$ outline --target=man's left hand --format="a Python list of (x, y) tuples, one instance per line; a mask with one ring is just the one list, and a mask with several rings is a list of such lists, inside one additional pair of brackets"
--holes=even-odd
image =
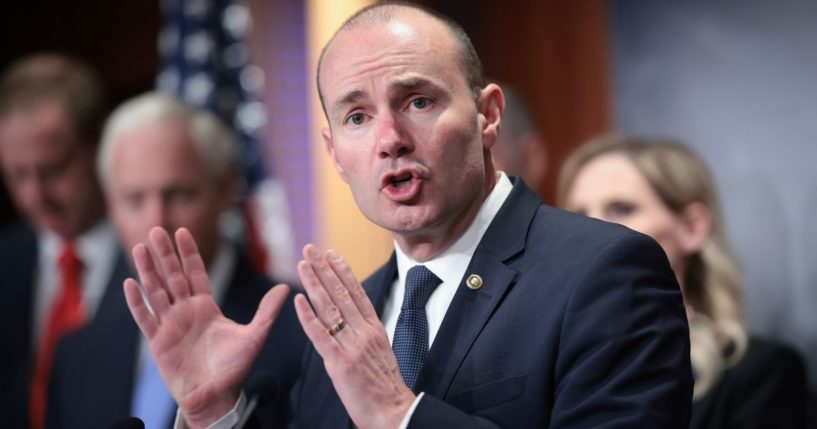
[(344, 260), (331, 250), (323, 254), (312, 244), (303, 247), (304, 260), (298, 262), (298, 273), (312, 304), (302, 294), (295, 297), (296, 312), (305, 332), (322, 358), (327, 371), (341, 400), (355, 425), (361, 429), (398, 427), (414, 401), (416, 397), (404, 382), (385, 330), (364, 290)]

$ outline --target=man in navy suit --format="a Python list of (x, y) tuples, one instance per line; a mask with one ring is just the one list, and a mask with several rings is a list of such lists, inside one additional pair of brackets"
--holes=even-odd
[[(308, 294), (294, 297), (299, 320), (312, 344), (305, 357), (303, 377), (293, 391), (294, 426), (307, 428), (488, 427), (688, 427), (692, 391), (688, 331), (680, 291), (663, 252), (653, 240), (627, 229), (566, 213), (543, 205), (522, 182), (494, 169), (491, 158), (505, 102), (499, 86), (484, 83), (480, 63), (466, 35), (457, 24), (415, 6), (383, 4), (364, 9), (345, 23), (324, 50), (318, 66), (318, 87), (329, 125), (323, 132), (323, 141), (341, 177), (349, 184), (360, 209), (369, 220), (392, 232), (396, 246), (391, 260), (361, 285), (339, 255), (307, 245), (297, 270)], [(229, 427), (243, 412), (245, 400), (239, 388), (247, 364), (284, 301), (284, 291), (269, 292), (250, 326), (229, 324), (213, 309), (200, 258), (189, 232), (180, 229), (175, 235), (178, 257), (169, 236), (159, 229), (151, 232), (149, 245), (136, 245), (134, 255), (146, 301), (134, 280), (125, 281), (125, 292), (131, 312), (148, 339), (181, 410), (184, 423), (191, 427)], [(233, 366), (214, 368), (207, 361), (230, 359)], [(189, 360), (205, 352), (209, 359)]]
[[(75, 59), (57, 54), (35, 54), (18, 60), (7, 69), (0, 80), (0, 168), (3, 178), (24, 221), (0, 231), (0, 342), (4, 350), (0, 355), (0, 420), (10, 428), (41, 428), (44, 416), (45, 394), (54, 348), (62, 335), (93, 318), (114, 265), (115, 234), (105, 215), (104, 199), (95, 174), (95, 163), (101, 127), (107, 112), (107, 105), (99, 78), (88, 66)], [(65, 309), (78, 318), (64, 319)]]
[[(126, 250), (146, 239), (149, 229), (155, 225), (172, 230), (182, 227), (189, 229), (198, 243), (216, 298), (225, 316), (238, 323), (249, 323), (260, 300), (273, 284), (253, 269), (246, 255), (224, 238), (218, 221), (231, 207), (236, 195), (235, 137), (214, 115), (188, 107), (170, 96), (149, 93), (128, 101), (114, 111), (104, 131), (100, 151), (99, 170), (113, 221)], [(62, 341), (58, 350), (50, 390), (47, 426), (55, 428), (106, 427), (127, 416), (138, 416), (151, 428), (170, 427), (175, 419), (175, 403), (161, 380), (144, 342), (126, 306), (121, 282), (131, 274), (129, 261), (120, 253), (116, 271), (94, 321)], [(294, 310), (289, 308), (272, 330), (250, 377), (274, 377), (275, 386), (260, 386), (281, 391), (265, 409), (265, 417), (274, 422), (285, 420), (288, 411), (287, 392), (297, 378), (306, 339), (296, 320)]]

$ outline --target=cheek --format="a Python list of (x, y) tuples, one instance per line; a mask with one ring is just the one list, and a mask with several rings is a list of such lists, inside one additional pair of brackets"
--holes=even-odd
[(138, 216), (127, 216), (117, 212), (114, 216), (114, 221), (124, 249), (129, 254), (134, 246), (139, 243), (145, 243), (147, 240), (147, 228), (140, 224)]
[(206, 199), (191, 201), (174, 205), (168, 211), (168, 221), (173, 230), (184, 227), (194, 231), (194, 235), (208, 234), (217, 230), (220, 215), (217, 201)]
[(657, 241), (667, 255), (673, 265), (675, 265), (675, 260), (678, 254), (678, 243), (674, 231), (674, 225), (669, 220), (658, 215), (646, 216), (639, 220), (638, 225), (631, 227), (631, 228), (650, 236)]

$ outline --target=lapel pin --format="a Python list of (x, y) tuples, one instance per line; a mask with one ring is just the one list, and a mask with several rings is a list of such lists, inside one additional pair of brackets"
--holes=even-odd
[(474, 274), (472, 274), (467, 278), (466, 283), (469, 289), (473, 290), (477, 290), (481, 288), (483, 285), (483, 280), (480, 275)]

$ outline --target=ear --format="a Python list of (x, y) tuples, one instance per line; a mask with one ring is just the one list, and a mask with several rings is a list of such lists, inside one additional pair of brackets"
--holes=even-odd
[(710, 210), (703, 204), (699, 202), (693, 202), (686, 207), (680, 216), (681, 224), (679, 230), (678, 229), (680, 249), (686, 257), (693, 255), (701, 250), (708, 239), (711, 232), (712, 222)]
[(484, 149), (490, 149), (496, 141), (500, 126), (502, 112), (505, 110), (505, 100), (502, 91), (498, 85), (491, 83), (481, 90), (477, 103), (480, 125), (483, 138), (483, 143)]
[(332, 138), (331, 131), (329, 127), (324, 127), (321, 132), (322, 138), (324, 143), (324, 147), (327, 153), (331, 158), (334, 164), (337, 171), (344, 182), (348, 182), (345, 172), (338, 159), (333, 143)]

